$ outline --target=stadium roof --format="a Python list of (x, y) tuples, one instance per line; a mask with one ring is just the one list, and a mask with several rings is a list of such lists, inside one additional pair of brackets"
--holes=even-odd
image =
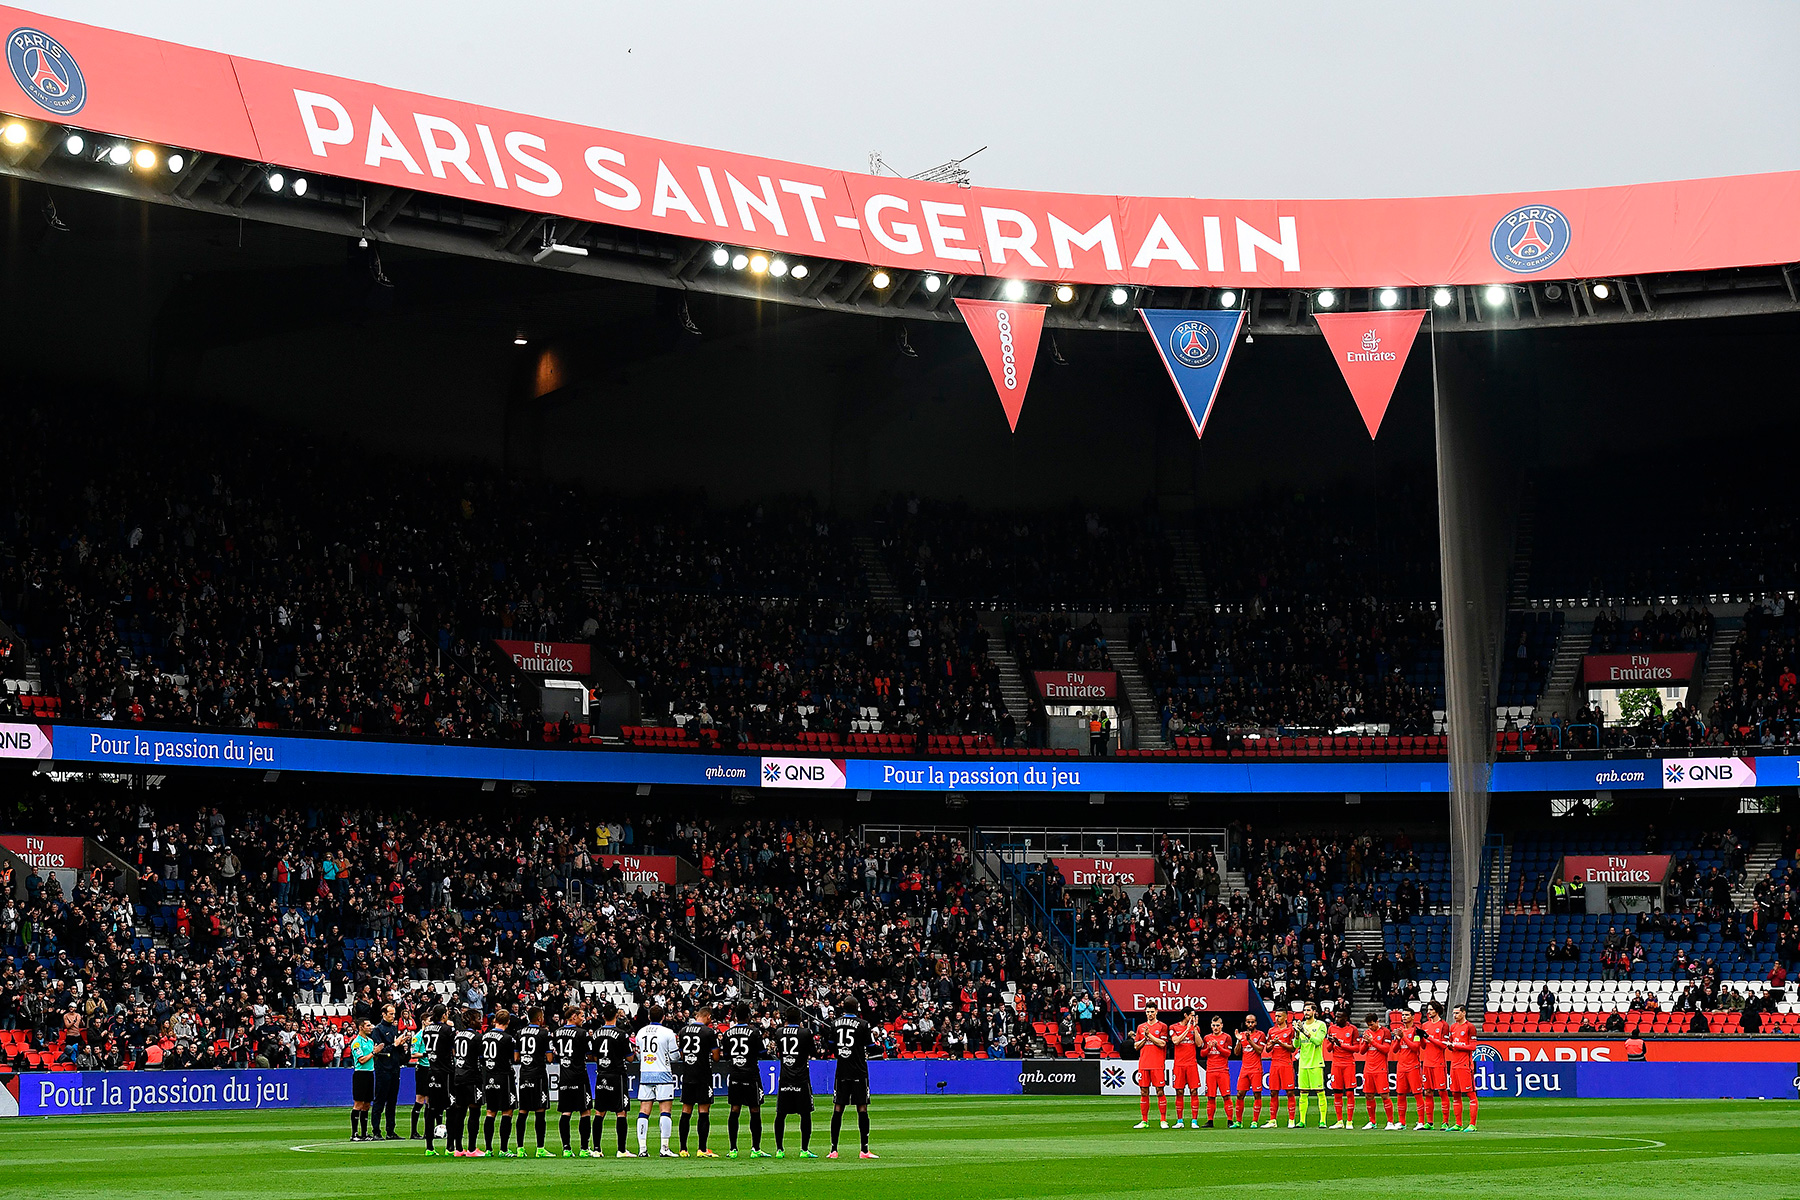
[(957, 320), (953, 297), (1005, 297), (1049, 303), (1052, 327), (1135, 328), (1134, 307), (1247, 307), (1252, 332), (1313, 332), (1313, 310), (1431, 306), (1451, 328), (1494, 329), (1794, 311), (1800, 226), (1770, 217), (1800, 209), (1800, 172), (1581, 190), (1407, 200), (1230, 201), (1005, 191), (840, 172), (571, 125), (329, 77), (3, 8), (9, 72), (0, 78), (0, 170), (24, 179), (371, 240), (590, 275), (835, 310), (922, 320)]

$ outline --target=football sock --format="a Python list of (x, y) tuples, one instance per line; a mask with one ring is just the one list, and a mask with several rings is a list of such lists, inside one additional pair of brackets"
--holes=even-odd
[(737, 1108), (733, 1108), (728, 1117), (729, 1148), (735, 1152), (738, 1146), (740, 1123), (740, 1112)]
[(750, 1119), (752, 1150), (760, 1150), (762, 1131), (762, 1122), (760, 1108), (752, 1107)]
[(1158, 1091), (1157, 1096), (1157, 1104), (1159, 1115), (1162, 1120), (1166, 1121), (1167, 1117), (1167, 1102), (1166, 1093)]
[(483, 1127), (484, 1143), (484, 1149), (491, 1151), (493, 1147), (493, 1140), (495, 1129), (495, 1117), (491, 1111), (485, 1118)]
[(418, 1137), (421, 1113), (423, 1106), (416, 1102), (412, 1107), (411, 1112), (411, 1136), (415, 1138)]
[(516, 1129), (515, 1140), (521, 1151), (526, 1147), (527, 1112), (523, 1109), (519, 1109), (516, 1115)]
[[(590, 1147), (590, 1137), (593, 1132), (593, 1121), (589, 1114), (583, 1112), (579, 1117), (578, 1130), (580, 1142), (580, 1148), (585, 1151)], [(598, 1139), (594, 1136), (593, 1141), (596, 1148)]]
[[(842, 1110), (834, 1108), (830, 1124), (831, 1148), (835, 1152), (838, 1146), (840, 1135), (842, 1119)], [(1148, 1104), (1147, 1099), (1143, 1102), (1145, 1115), (1147, 1120)]]
[[(508, 1149), (509, 1137), (514, 1123), (507, 1115), (502, 1115), (499, 1119), (501, 1149), (503, 1153)], [(520, 1143), (523, 1146), (523, 1139), (521, 1134)]]
[(1454, 1113), (1454, 1124), (1461, 1125), (1463, 1118), (1463, 1100), (1461, 1095), (1457, 1094), (1453, 1097)]
[(869, 1149), (870, 1121), (867, 1110), (859, 1110), (858, 1117), (862, 1152), (867, 1153)]
[(559, 1128), (562, 1146), (565, 1151), (571, 1150), (571, 1114), (565, 1112), (559, 1116)]
[[(535, 1128), (537, 1148), (541, 1149), (545, 1146), (546, 1123), (546, 1112), (540, 1109), (535, 1114)], [(521, 1147), (523, 1144), (523, 1132), (521, 1132), (520, 1139)]]
[(775, 1144), (778, 1152), (784, 1150), (784, 1134), (787, 1115), (783, 1114), (776, 1117), (774, 1129)]
[(1141, 1119), (1147, 1121), (1149, 1109), (1149, 1094), (1146, 1092), (1140, 1094), (1140, 1109)]
[(708, 1147), (710, 1116), (708, 1111), (702, 1110), (698, 1115), (697, 1124), (698, 1150), (705, 1151)]
[(810, 1112), (802, 1112), (799, 1117), (800, 1122), (801, 1144), (803, 1153), (809, 1148), (812, 1122), (812, 1116)]
[(425, 1139), (427, 1143), (427, 1151), (435, 1148), (436, 1110), (427, 1106), (424, 1113), (425, 1125)]
[[(628, 1123), (625, 1113), (620, 1113), (615, 1120), (617, 1148), (620, 1153), (625, 1152), (627, 1145)], [(595, 1147), (597, 1150), (600, 1133), (600, 1127), (597, 1123), (595, 1130)]]
[(680, 1150), (687, 1151), (692, 1115), (691, 1111), (684, 1110), (680, 1116), (679, 1131)]
[(672, 1140), (672, 1115), (668, 1113), (662, 1113), (659, 1122), (660, 1146), (664, 1151), (670, 1149)]
[(1468, 1094), (1468, 1124), (1472, 1126), (1477, 1124), (1478, 1097), (1473, 1091)]
[(350, 1115), (351, 1122), (352, 1136), (355, 1137), (360, 1133), (359, 1114), (353, 1109)]
[(637, 1121), (637, 1138), (640, 1157), (648, 1154), (649, 1134), (649, 1117), (647, 1113), (640, 1112)]
[(1297, 1098), (1295, 1093), (1291, 1091), (1287, 1093), (1287, 1105), (1288, 1119), (1291, 1121), (1295, 1119), (1296, 1114)]

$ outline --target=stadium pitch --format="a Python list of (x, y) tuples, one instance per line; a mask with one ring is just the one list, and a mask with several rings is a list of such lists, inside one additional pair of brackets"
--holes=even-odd
[[(1134, 1130), (1136, 1098), (877, 1098), (873, 1144), (881, 1161), (857, 1160), (853, 1121), (846, 1128), (847, 1160), (798, 1160), (794, 1123), (786, 1159), (427, 1159), (421, 1142), (350, 1143), (346, 1114), (322, 1110), (34, 1119), (0, 1121), (0, 1153), (9, 1195), (37, 1197), (268, 1197), (520, 1196), (611, 1194), (696, 1200), (835, 1195), (861, 1200), (919, 1200), (921, 1196), (987, 1197), (1133, 1196), (1206, 1190), (1330, 1197), (1651, 1197), (1793, 1196), (1800, 1173), (1800, 1107), (1793, 1102), (1607, 1101), (1493, 1101), (1483, 1105), (1481, 1131), (1475, 1134), (1249, 1130)], [(819, 1111), (813, 1150), (824, 1153), (830, 1110)], [(725, 1149), (723, 1113), (714, 1121), (714, 1149)], [(772, 1121), (765, 1129), (764, 1149), (772, 1149)]]

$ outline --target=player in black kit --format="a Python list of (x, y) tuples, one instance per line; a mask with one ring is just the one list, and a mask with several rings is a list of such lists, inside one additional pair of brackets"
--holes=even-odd
[(833, 1022), (829, 1034), (836, 1067), (833, 1114), (831, 1124), (831, 1151), (826, 1157), (836, 1159), (844, 1107), (854, 1105), (858, 1112), (861, 1141), (861, 1159), (874, 1159), (880, 1157), (869, 1150), (869, 1079), (867, 1055), (870, 1044), (870, 1032), (866, 1021), (854, 1013), (846, 1011)]
[(579, 1114), (580, 1156), (598, 1156), (597, 1151), (590, 1153), (589, 1146), (591, 1127), (591, 1100), (587, 1067), (589, 1056), (589, 1036), (581, 1025), (582, 1011), (579, 1005), (573, 1005), (565, 1012), (565, 1023), (551, 1036), (551, 1051), (558, 1066), (558, 1103), (561, 1140), (564, 1158), (578, 1156), (571, 1148), (570, 1131), (570, 1114)]
[(710, 1107), (712, 1099), (713, 1063), (719, 1056), (717, 1031), (711, 1025), (712, 1013), (711, 1007), (700, 1007), (678, 1033), (682, 1065), (681, 1078), (680, 1157), (688, 1156), (688, 1136), (693, 1112), (698, 1109), (698, 1157), (717, 1157), (707, 1147)]
[(436, 1156), (440, 1153), (435, 1147), (436, 1126), (440, 1118), (449, 1107), (449, 1058), (456, 1031), (446, 1023), (447, 1010), (441, 1004), (431, 1010), (428, 1024), (418, 1032), (414, 1040), (416, 1087), (424, 1107), (426, 1156)]
[(765, 1053), (763, 1037), (751, 1023), (752, 1009), (748, 1001), (739, 1000), (736, 1007), (737, 1021), (724, 1034), (724, 1056), (727, 1068), (727, 1099), (730, 1106), (728, 1124), (730, 1147), (728, 1157), (736, 1159), (741, 1108), (748, 1106), (751, 1111), (751, 1157), (768, 1157), (760, 1148), (762, 1094), (758, 1070)]
[(627, 1075), (633, 1052), (633, 1040), (617, 1025), (618, 1009), (611, 1001), (603, 1003), (600, 1011), (602, 1026), (590, 1036), (590, 1048), (596, 1071), (594, 1094), (595, 1119), (594, 1134), (594, 1155), (600, 1156), (599, 1144), (603, 1135), (605, 1118), (609, 1115), (615, 1116), (618, 1157), (636, 1157), (627, 1147), (629, 1093)]
[(483, 1035), (481, 1046), (482, 1072), (485, 1104), (488, 1110), (484, 1131), (486, 1152), (492, 1154), (497, 1113), (501, 1137), (501, 1157), (517, 1157), (507, 1149), (516, 1101), (515, 1065), (517, 1061), (517, 1043), (510, 1031), (511, 1019), (504, 1009), (495, 1011), (491, 1028)]
[(773, 1038), (775, 1054), (779, 1063), (775, 1125), (776, 1158), (785, 1158), (784, 1137), (786, 1119), (791, 1114), (798, 1116), (801, 1140), (800, 1158), (818, 1158), (809, 1148), (814, 1104), (809, 1062), (817, 1055), (816, 1040), (810, 1027), (791, 1021), (777, 1030)]
[(544, 1015), (542, 1008), (534, 1007), (528, 1011), (528, 1023), (516, 1033), (519, 1065), (519, 1082), (517, 1132), (516, 1139), (521, 1157), (526, 1154), (526, 1126), (528, 1114), (535, 1114), (536, 1158), (554, 1157), (545, 1147), (546, 1121), (545, 1111), (548, 1103), (548, 1078), (547, 1065), (550, 1052), (549, 1033), (543, 1026)]
[(450, 1072), (450, 1116), (447, 1136), (453, 1156), (480, 1155), (475, 1145), (480, 1103), (477, 1023), (480, 1017), (472, 1010), (463, 1010), (452, 1041)]

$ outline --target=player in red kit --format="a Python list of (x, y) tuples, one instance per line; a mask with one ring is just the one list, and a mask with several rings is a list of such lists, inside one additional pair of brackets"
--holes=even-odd
[(1372, 1016), (1367, 1020), (1363, 1040), (1364, 1055), (1362, 1081), (1362, 1092), (1366, 1099), (1367, 1122), (1363, 1128), (1367, 1130), (1375, 1128), (1376, 1098), (1380, 1097), (1385, 1115), (1385, 1129), (1389, 1131), (1402, 1127), (1395, 1124), (1392, 1096), (1390, 1092), (1388, 1070), (1389, 1057), (1394, 1048), (1395, 1040), (1381, 1017)]
[[(1454, 1020), (1447, 1029), (1445, 1041), (1448, 1063), (1448, 1088), (1455, 1105), (1455, 1120), (1449, 1127), (1450, 1131), (1473, 1132), (1477, 1129), (1478, 1100), (1474, 1084), (1473, 1055), (1478, 1043), (1479, 1031), (1468, 1021), (1465, 1008), (1459, 1005), (1453, 1009)], [(1465, 1096), (1468, 1108), (1467, 1124), (1462, 1120)]]
[(1395, 1090), (1397, 1094), (1398, 1114), (1397, 1127), (1404, 1129), (1406, 1125), (1408, 1096), (1413, 1097), (1418, 1107), (1418, 1122), (1413, 1128), (1421, 1130), (1427, 1127), (1428, 1117), (1420, 1064), (1420, 1033), (1411, 1010), (1402, 1013), (1400, 1026), (1394, 1033), (1392, 1056), (1395, 1066)]
[(1206, 1061), (1207, 1128), (1213, 1128), (1216, 1099), (1222, 1095), (1229, 1128), (1239, 1128), (1240, 1124), (1234, 1111), (1230, 1072), (1230, 1061), (1234, 1047), (1234, 1038), (1225, 1032), (1223, 1018), (1215, 1015), (1211, 1020), (1211, 1030), (1202, 1040), (1201, 1049)]
[(1175, 1093), (1175, 1128), (1183, 1128), (1183, 1094), (1187, 1096), (1193, 1126), (1199, 1127), (1201, 1081), (1197, 1059), (1197, 1047), (1201, 1037), (1196, 1013), (1190, 1008), (1184, 1010), (1182, 1020), (1169, 1026), (1169, 1038), (1172, 1054), (1171, 1090)]
[(1329, 1087), (1333, 1097), (1336, 1119), (1331, 1128), (1354, 1129), (1356, 1074), (1356, 1055), (1361, 1046), (1359, 1032), (1350, 1017), (1347, 1008), (1341, 1013), (1335, 1013), (1327, 1029), (1326, 1049), (1330, 1070)]
[(1280, 1096), (1285, 1092), (1287, 1100), (1287, 1128), (1294, 1128), (1297, 1108), (1295, 1061), (1295, 1031), (1289, 1011), (1279, 1010), (1273, 1015), (1272, 1025), (1265, 1038), (1269, 1063), (1268, 1086), (1270, 1105), (1270, 1116), (1264, 1127), (1272, 1129), (1276, 1125)]
[(1441, 1102), (1443, 1127), (1448, 1129), (1450, 1113), (1445, 1074), (1445, 1039), (1448, 1027), (1442, 1016), (1442, 1008), (1433, 1001), (1424, 1006), (1425, 1019), (1418, 1025), (1421, 1043), (1421, 1069), (1424, 1087), (1425, 1129), (1433, 1129), (1433, 1102)]
[[(1267, 1044), (1265, 1036), (1259, 1029), (1253, 1016), (1246, 1019), (1243, 1029), (1236, 1034), (1236, 1041), (1241, 1057), (1237, 1085), (1237, 1106), (1239, 1123), (1248, 1128), (1255, 1128), (1261, 1122), (1261, 1104), (1264, 1090), (1262, 1056)], [(1245, 1117), (1245, 1093), (1253, 1093), (1254, 1098), (1250, 1118)], [(1274, 1105), (1271, 1099), (1271, 1125), (1273, 1122)]]
[(1168, 1128), (1166, 1082), (1166, 1052), (1169, 1030), (1167, 1025), (1159, 1019), (1158, 1011), (1154, 1003), (1147, 1003), (1144, 1012), (1144, 1020), (1133, 1034), (1133, 1041), (1139, 1052), (1137, 1075), (1140, 1086), (1140, 1122), (1133, 1128), (1140, 1129), (1148, 1128), (1149, 1099), (1152, 1086), (1156, 1091), (1162, 1128)]

